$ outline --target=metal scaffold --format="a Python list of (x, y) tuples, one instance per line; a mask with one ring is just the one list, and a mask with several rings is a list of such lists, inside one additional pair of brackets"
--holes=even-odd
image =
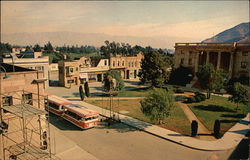
[(18, 159), (22, 160), (45, 159), (59, 159), (51, 154), (50, 132), (49, 119), (49, 115), (45, 110), (47, 103), (48, 96), (40, 95), (22, 90), (22, 91), (11, 92), (2, 94), (0, 97), (7, 97), (12, 96), (12, 105), (2, 105), (0, 108), (0, 118), (1, 146), (4, 159)]

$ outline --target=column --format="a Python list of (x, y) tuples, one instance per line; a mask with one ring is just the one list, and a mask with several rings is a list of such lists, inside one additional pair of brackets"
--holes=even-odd
[(210, 52), (206, 52), (206, 64), (209, 64), (209, 56)]
[(231, 52), (230, 53), (230, 57), (229, 70), (229, 78), (233, 77), (232, 76), (233, 68), (233, 54), (235, 53)]
[(221, 52), (218, 52), (217, 63), (216, 71), (217, 70), (219, 70), (220, 66), (221, 56)]
[(200, 53), (198, 51), (195, 57), (195, 74), (198, 70), (199, 60), (199, 57)]

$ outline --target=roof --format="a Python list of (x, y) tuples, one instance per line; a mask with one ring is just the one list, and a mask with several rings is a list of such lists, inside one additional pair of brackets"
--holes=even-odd
[(96, 111), (91, 110), (84, 106), (77, 104), (68, 104), (70, 105), (66, 105), (63, 107), (83, 117), (88, 117), (90, 116), (96, 115), (100, 114)]
[(48, 100), (52, 101), (60, 105), (73, 104), (71, 102), (63, 98), (53, 95), (48, 95)]
[[(0, 71), (6, 72), (23, 72), (30, 71), (34, 71), (36, 70), (26, 68), (13, 65), (5, 63), (0, 63)], [(14, 68), (14, 71), (13, 70)]]
[(28, 104), (19, 104), (17, 105), (7, 106), (3, 106), (2, 108), (7, 111), (13, 114), (14, 114), (19, 117), (24, 118), (25, 118), (36, 115), (42, 115), (47, 113), (47, 112), (41, 109), (40, 109)]

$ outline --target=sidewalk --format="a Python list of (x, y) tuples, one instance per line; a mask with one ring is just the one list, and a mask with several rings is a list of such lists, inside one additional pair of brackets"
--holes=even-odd
[(72, 141), (61, 133), (60, 133), (58, 129), (52, 125), (50, 125), (50, 129), (51, 143), (51, 150), (54, 155), (62, 160), (73, 160), (71, 159), (78, 160), (98, 160), (98, 159), (86, 151), (79, 147), (76, 143)]
[[(136, 119), (131, 117), (119, 114), (120, 121), (128, 125), (139, 129), (149, 133), (156, 136), (163, 138), (190, 148), (201, 150), (213, 151), (226, 150), (236, 147), (245, 136), (246, 134), (249, 130), (249, 119), (250, 113), (248, 113), (248, 115), (234, 126), (226, 133), (224, 135), (222, 138), (214, 141), (207, 141), (201, 140), (187, 136), (181, 134), (176, 132), (159, 127)], [(110, 117), (109, 116), (109, 111), (91, 104), (81, 101), (75, 101), (72, 103), (77, 103), (82, 105), (99, 112), (102, 116)], [(116, 114), (115, 112), (116, 117), (118, 116), (117, 112)]]

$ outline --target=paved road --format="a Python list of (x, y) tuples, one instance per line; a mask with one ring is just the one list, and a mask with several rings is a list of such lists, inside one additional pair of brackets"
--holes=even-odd
[(160, 160), (183, 160), (181, 159), (190, 160), (204, 160), (214, 159), (212, 160), (221, 159), (219, 160), (227, 159), (231, 154), (234, 150), (212, 152), (202, 151), (193, 150), (165, 140), (127, 126), (123, 124), (114, 124), (109, 127), (101, 125), (96, 128), (91, 129), (87, 130), (81, 130), (63, 119), (56, 116), (51, 116), (51, 123), (55, 126), (59, 128), (61, 133), (74, 142), (80, 147), (91, 154), (97, 158), (101, 160), (153, 160), (151, 159)]

